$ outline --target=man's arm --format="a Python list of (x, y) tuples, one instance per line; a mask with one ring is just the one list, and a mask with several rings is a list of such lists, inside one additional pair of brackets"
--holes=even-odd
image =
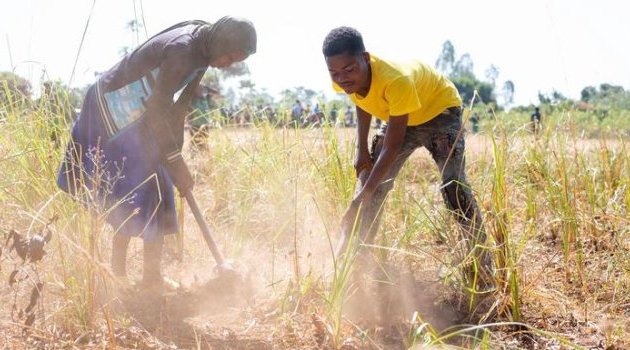
[(362, 201), (371, 199), (372, 196), (376, 189), (386, 177), (398, 155), (404, 141), (407, 125), (408, 115), (394, 116), (390, 117), (384, 139), (383, 146), (366, 182), (364, 183), (363, 188), (353, 201), (357, 204)]
[(358, 176), (363, 169), (371, 170), (373, 165), (370, 157), (368, 145), (368, 138), (372, 117), (369, 113), (357, 106), (356, 108), (357, 114), (357, 153), (355, 164), (356, 175)]

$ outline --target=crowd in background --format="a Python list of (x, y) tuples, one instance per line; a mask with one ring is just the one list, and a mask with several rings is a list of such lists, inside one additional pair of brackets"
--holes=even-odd
[(191, 105), (192, 109), (189, 119), (189, 124), (193, 130), (198, 130), (201, 126), (213, 127), (228, 125), (246, 126), (259, 121), (266, 121), (279, 126), (303, 127), (312, 126), (319, 126), (326, 124), (341, 127), (352, 127), (356, 125), (356, 119), (354, 107), (349, 105), (338, 105), (334, 103), (322, 108), (318, 102), (313, 105), (309, 102), (304, 103), (298, 99), (294, 101), (293, 105), (275, 104), (248, 104), (244, 103), (226, 106), (219, 103), (222, 99), (218, 91), (208, 87), (200, 86), (197, 91)]
[[(241, 103), (229, 106), (218, 90), (212, 87), (200, 85), (197, 89), (191, 104), (191, 111), (187, 119), (187, 125), (192, 135), (203, 130), (227, 126), (234, 126), (245, 127), (260, 122), (268, 122), (278, 127), (291, 127), (300, 128), (327, 125), (337, 127), (356, 127), (356, 114), (354, 106), (340, 101), (331, 102), (323, 106), (318, 102), (313, 104), (296, 99), (291, 103), (255, 104)], [(53, 117), (50, 120), (50, 127), (51, 139), (55, 141), (60, 130), (66, 123), (71, 124), (78, 116), (79, 108), (72, 103), (65, 92), (50, 82), (42, 84), (42, 92), (39, 98), (32, 102), (35, 108), (42, 110), (48, 110)], [(534, 112), (531, 116), (531, 132), (537, 134), (541, 128), (540, 108), (536, 107)], [(469, 118), (470, 130), (473, 134), (479, 132), (480, 117), (477, 112), (473, 112)], [(378, 128), (382, 125), (379, 119), (373, 118), (373, 127)]]

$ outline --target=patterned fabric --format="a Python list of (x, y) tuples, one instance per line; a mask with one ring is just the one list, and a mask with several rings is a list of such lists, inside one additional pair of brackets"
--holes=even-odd
[(97, 85), (97, 91), (101, 104), (102, 114), (111, 137), (130, 124), (136, 121), (143, 115), (146, 110), (145, 102), (151, 95), (151, 88), (159, 72), (159, 68), (155, 68), (149, 74), (118, 89), (106, 93), (102, 93), (102, 89)]
[[(207, 59), (203, 54), (196, 29), (205, 24), (193, 23), (173, 27), (153, 37), (107, 71), (88, 91), (81, 112), (72, 129), (72, 138), (61, 166), (57, 181), (60, 188), (73, 195), (87, 206), (96, 206), (100, 212), (107, 213), (106, 218), (116, 232), (129, 236), (141, 236), (150, 241), (163, 235), (177, 232), (177, 224), (173, 184), (161, 162), (181, 157), (179, 139), (183, 137), (183, 123), (178, 124), (176, 116), (172, 115), (174, 103), (173, 98), (176, 93), (207, 69)], [(172, 139), (168, 147), (163, 146), (166, 139)], [(147, 104), (150, 98), (154, 99), (153, 108)]]
[(192, 94), (212, 59), (238, 51), (251, 55), (256, 49), (256, 32), (251, 22), (240, 18), (224, 17), (214, 25), (203, 21), (189, 21), (176, 24), (153, 36), (103, 74), (87, 93), (80, 116), (73, 125), (72, 136), (57, 179), (59, 187), (73, 195), (85, 205), (97, 208), (113, 226), (117, 233), (130, 236), (143, 236), (148, 242), (177, 231), (173, 184), (162, 164), (181, 160), (185, 116)]
[[(154, 69), (147, 75), (116, 90), (104, 93), (97, 82), (97, 91), (101, 108), (101, 112), (105, 125), (107, 125), (110, 137), (118, 134), (131, 124), (138, 121), (145, 113), (147, 109), (146, 102), (152, 95), (152, 88), (159, 74), (159, 67)], [(205, 72), (206, 68), (204, 67), (195, 70), (182, 81), (177, 88), (177, 92), (181, 91), (186, 85), (193, 81), (196, 76)]]
[(143, 130), (141, 123), (132, 123), (120, 137), (109, 138), (110, 133), (102, 113), (102, 107), (97, 94), (97, 88), (94, 84), (88, 91), (79, 117), (73, 126), (72, 133), (72, 140), (69, 144), (57, 180), (58, 186), (63, 190), (73, 195), (87, 207), (96, 207), (100, 213), (108, 212), (106, 218), (117, 233), (129, 236), (141, 236), (150, 241), (160, 236), (177, 232), (177, 220), (176, 216), (173, 185), (165, 170), (161, 165), (161, 156), (155, 140)]

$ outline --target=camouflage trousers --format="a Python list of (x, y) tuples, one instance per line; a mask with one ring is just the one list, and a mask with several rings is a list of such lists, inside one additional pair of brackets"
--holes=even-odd
[[(468, 262), (464, 278), (469, 282), (480, 277), (475, 278), (474, 274), (481, 273), (481, 279), (489, 281), (492, 270), (492, 260), (489, 251), (485, 248), (486, 236), (481, 214), (465, 175), (465, 144), (461, 118), (462, 109), (458, 107), (448, 109), (433, 119), (421, 125), (407, 127), (403, 144), (395, 161), (386, 177), (378, 187), (369, 203), (364, 203), (361, 209), (358, 228), (359, 238), (364, 244), (372, 244), (378, 229), (384, 201), (388, 193), (393, 187), (395, 179), (405, 162), (417, 148), (424, 147), (429, 151), (440, 172), (442, 181), (441, 192), (446, 206), (454, 215), (460, 227), (460, 241), (465, 245)], [(371, 155), (373, 162), (377, 160), (382, 148), (387, 125), (383, 125), (372, 140)], [(355, 192), (355, 196), (362, 189), (363, 183), (367, 178), (360, 177)], [(350, 233), (344, 232), (346, 239)]]

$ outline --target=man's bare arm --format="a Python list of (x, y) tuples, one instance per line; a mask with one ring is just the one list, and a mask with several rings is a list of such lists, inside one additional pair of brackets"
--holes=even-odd
[(365, 182), (362, 190), (353, 201), (358, 202), (369, 199), (376, 189), (387, 176), (394, 162), (398, 156), (404, 140), (407, 126), (408, 115), (392, 116), (387, 125), (387, 130), (384, 137), (383, 146), (366, 182)]
[(355, 162), (355, 168), (357, 177), (363, 169), (371, 170), (373, 164), (369, 154), (368, 143), (368, 138), (372, 117), (369, 113), (357, 106), (356, 108), (357, 114), (357, 156)]

